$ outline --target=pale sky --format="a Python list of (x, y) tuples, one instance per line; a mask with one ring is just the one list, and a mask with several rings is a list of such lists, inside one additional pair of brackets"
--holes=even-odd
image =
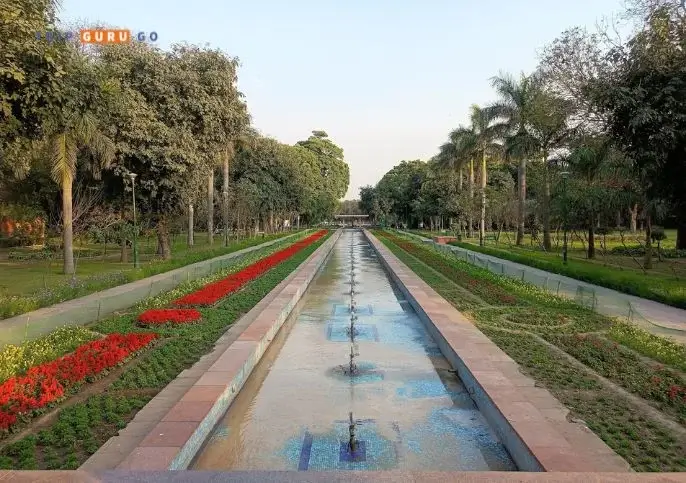
[(206, 43), (240, 59), (239, 86), (246, 96), (254, 124), (262, 133), (291, 144), (308, 137), (312, 130), (325, 130), (336, 144), (342, 147), (351, 172), (350, 185), (346, 199), (358, 198), (360, 186), (374, 184), (391, 168), (403, 159), (429, 159), (445, 140), (450, 130), (467, 121), (468, 106), (495, 100), (488, 79), (503, 70), (514, 74), (535, 69), (539, 50), (567, 28), (575, 26), (593, 27), (599, 20), (622, 9), (622, 0), (576, 0), (569, 2), (546, 0), (479, 1), (451, 0), (247, 0), (117, 0), (113, 2), (98, 0), (62, 0), (61, 20), (100, 22), (136, 31), (157, 32), (159, 47), (166, 48), (173, 42)]

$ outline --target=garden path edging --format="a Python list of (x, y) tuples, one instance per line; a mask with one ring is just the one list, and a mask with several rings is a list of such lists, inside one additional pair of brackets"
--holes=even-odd
[(518, 365), (489, 339), (472, 323), (403, 263), (368, 230), (363, 231), (388, 273), (430, 331), (444, 355), (455, 369), (481, 411), (501, 439), (520, 470), (525, 471), (610, 472), (630, 472), (630, 466), (587, 427), (567, 420), (568, 409), (545, 389), (535, 386), (535, 381), (521, 373)]
[[(228, 344), (220, 339), (214, 351), (200, 359), (192, 368), (182, 372), (179, 376), (143, 408), (129, 424), (134, 424), (129, 438), (137, 438), (140, 442), (127, 454), (122, 454), (123, 446), (119, 452), (122, 457), (115, 469), (122, 470), (181, 470), (187, 468), (216, 424), (220, 420), (283, 324), (325, 262), (342, 232), (338, 229), (288, 277), (274, 289), (243, 318), (235, 323), (243, 329), (241, 333), (234, 333), (234, 340)], [(97, 464), (97, 453), (80, 468), (90, 470), (107, 469), (101, 464)], [(101, 447), (102, 453), (116, 453), (116, 435)]]
[(289, 239), (295, 236), (307, 234), (305, 230), (210, 259), (188, 265), (139, 280), (100, 291), (12, 317), (0, 320), (0, 349), (7, 344), (16, 344), (47, 334), (64, 325), (84, 325), (120, 310), (126, 309), (145, 299), (173, 289), (183, 282), (208, 275), (207, 269), (211, 270), (213, 265), (226, 261)]

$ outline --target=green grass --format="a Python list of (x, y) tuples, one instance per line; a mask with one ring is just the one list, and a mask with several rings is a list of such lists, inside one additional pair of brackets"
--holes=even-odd
[(501, 245), (497, 248), (490, 246), (482, 247), (476, 244), (461, 242), (453, 242), (452, 244), (463, 248), (519, 263), (550, 272), (560, 274), (583, 281), (595, 284), (677, 307), (686, 308), (686, 280), (677, 278), (672, 274), (650, 271), (646, 274), (639, 270), (617, 267), (609, 267), (596, 262), (573, 258), (568, 259), (568, 264), (564, 265), (559, 254), (509, 247), (505, 247)]
[[(232, 241), (228, 247), (224, 247), (221, 239), (216, 240), (214, 246), (210, 247), (206, 242), (199, 241), (194, 248), (187, 248), (180, 239), (174, 242), (171, 260), (163, 261), (153, 257), (153, 253), (145, 249), (140, 270), (134, 270), (131, 263), (124, 264), (119, 262), (118, 254), (111, 258), (92, 258), (79, 260), (77, 264), (77, 276), (75, 281), (61, 273), (61, 260), (31, 261), (0, 260), (0, 319), (11, 317), (57, 303), (87, 295), (109, 288), (230, 253), (275, 239), (280, 238), (290, 233), (275, 234)], [(199, 240), (204, 240), (200, 235)], [(145, 247), (145, 243), (140, 244)]]
[[(638, 406), (598, 380), (597, 375), (602, 375), (660, 410), (665, 418), (686, 425), (683, 416), (684, 406), (679, 400), (670, 398), (670, 391), (675, 385), (685, 384), (677, 356), (686, 348), (673, 341), (655, 336), (646, 337), (586, 308), (548, 294), (535, 286), (496, 275), (406, 237), (383, 231), (374, 232), (388, 248), (447, 300), (466, 313), (485, 334), (519, 364), (525, 372), (549, 390), (579, 418), (585, 421), (591, 429), (638, 471), (686, 471), (686, 440), (659, 420), (654, 420)], [(494, 304), (492, 300), (475, 299), (477, 285), (470, 280), (496, 285), (516, 298), (518, 304)], [(582, 369), (542, 341), (543, 337), (584, 364)], [(664, 367), (648, 359), (659, 354)], [(626, 347), (617, 342), (621, 337)]]
[(93, 324), (88, 328), (102, 333), (143, 331), (159, 333), (164, 339), (146, 352), (109, 385), (105, 394), (90, 397), (84, 401), (61, 411), (55, 421), (36, 435), (32, 435), (0, 448), (0, 469), (75, 469), (111, 437), (116, 435), (152, 397), (182, 371), (190, 367), (203, 355), (209, 352), (218, 338), (242, 315), (255, 305), (314, 252), (328, 238), (330, 234), (270, 270), (226, 299), (218, 307), (202, 309), (203, 321), (198, 324), (143, 329), (136, 325), (136, 316), (145, 308), (165, 306), (172, 300), (228, 273), (237, 271), (258, 259), (284, 247), (269, 247), (243, 257), (228, 270), (201, 281), (197, 280), (139, 304), (132, 313), (114, 317)]

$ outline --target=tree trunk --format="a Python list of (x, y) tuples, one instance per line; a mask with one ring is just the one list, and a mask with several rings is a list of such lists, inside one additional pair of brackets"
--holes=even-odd
[(473, 237), (473, 208), (474, 186), (474, 164), (473, 159), (470, 159), (469, 172), (469, 196), (467, 209), (468, 215), (468, 237), (471, 238)]
[(300, 230), (300, 215), (297, 215), (297, 230)]
[(73, 247), (73, 226), (72, 222), (73, 218), (72, 194), (73, 180), (71, 176), (67, 176), (63, 181), (62, 188), (62, 213), (63, 235), (63, 273), (71, 275), (75, 273)]
[(232, 151), (228, 147), (224, 154), (223, 163), (223, 185), (222, 196), (224, 232), (224, 242), (225, 246), (228, 246), (229, 238), (229, 187), (229, 175), (230, 159)]
[(214, 219), (214, 170), (210, 170), (208, 177), (208, 203), (207, 208), (208, 212), (207, 217), (208, 241), (209, 245), (213, 245), (214, 223), (213, 225)]
[(552, 247), (550, 225), (550, 210), (551, 188), (548, 162), (547, 164), (548, 153), (545, 149), (543, 153), (544, 175), (543, 217), (543, 243), (546, 251), (550, 251)]
[(650, 214), (646, 214), (645, 229), (646, 238), (645, 245), (644, 268), (647, 269), (652, 269), (652, 233), (651, 218)]
[(274, 212), (271, 210), (270, 209), (269, 216), (269, 228), (268, 232), (270, 233), (274, 233)]
[(188, 226), (187, 245), (190, 247), (194, 246), (194, 206), (191, 202), (188, 208)]
[(461, 167), (458, 172), (458, 189), (461, 193), (463, 189), (463, 171), (462, 167)]
[(678, 250), (686, 250), (686, 221), (682, 220), (677, 220), (677, 225), (676, 248)]
[(171, 258), (170, 239), (169, 241), (168, 222), (165, 216), (161, 216), (159, 220), (157, 225), (158, 247), (158, 253), (164, 260), (168, 260)]
[(523, 244), (525, 228), (526, 210), (526, 158), (521, 158), (519, 165), (519, 174), (518, 213), (518, 219), (516, 241), (516, 245), (520, 246)]
[(636, 233), (637, 229), (638, 206), (638, 204), (634, 204), (632, 208), (631, 210), (630, 208), (630, 229), (631, 233)]
[(588, 246), (587, 253), (588, 259), (595, 259), (595, 242), (594, 237), (595, 233), (593, 221), (593, 215), (591, 218), (588, 229)]
[(481, 206), (479, 236), (479, 240), (480, 246), (484, 246), (485, 242), (485, 227), (486, 205), (486, 195), (487, 173), (486, 156), (485, 152), (482, 153), (481, 172)]
[(127, 241), (126, 237), (122, 237), (121, 244), (120, 262), (123, 263), (128, 263), (128, 258)]

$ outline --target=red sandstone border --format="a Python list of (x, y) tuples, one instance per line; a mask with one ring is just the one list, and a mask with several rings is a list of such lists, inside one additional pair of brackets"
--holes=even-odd
[[(476, 387), (470, 389), (482, 391), (488, 400), (539, 464), (543, 471), (554, 472), (630, 472), (630, 465), (583, 424), (568, 422), (567, 417), (569, 410), (545, 389), (535, 386), (535, 381), (520, 372), (518, 364), (496, 345), (469, 320), (438, 294), (425, 282), (403, 263), (371, 233), (365, 230), (366, 236), (398, 283), (402, 285), (414, 300), (410, 301), (419, 315), (426, 315), (426, 322), (434, 327), (440, 336), (457, 357), (457, 365), (451, 360), (464, 383), (474, 380)], [(490, 421), (498, 433), (503, 433), (502, 428)], [(487, 416), (490, 408), (480, 408)]]

